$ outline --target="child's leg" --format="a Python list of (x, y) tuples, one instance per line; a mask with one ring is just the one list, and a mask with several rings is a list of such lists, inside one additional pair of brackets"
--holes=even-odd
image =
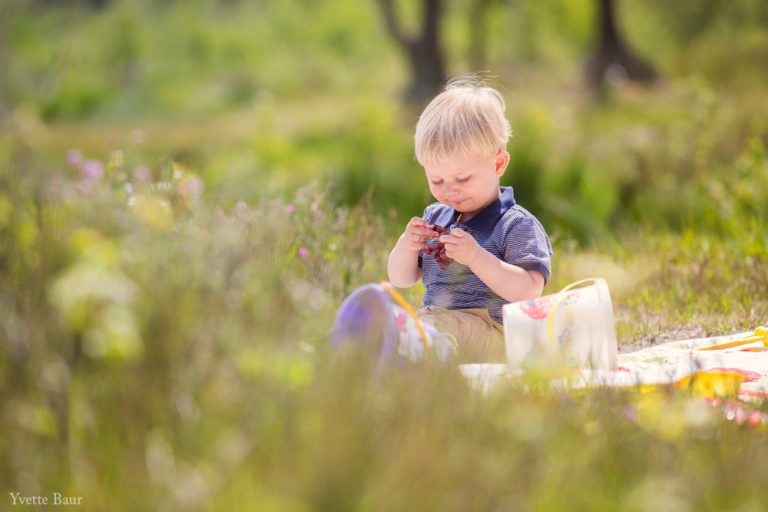
[(416, 311), (422, 323), (432, 325), (450, 341), (459, 362), (491, 362), (502, 363), (506, 362), (506, 353), (502, 326), (490, 318), (486, 309), (456, 309), (452, 310), (436, 306), (426, 306)]

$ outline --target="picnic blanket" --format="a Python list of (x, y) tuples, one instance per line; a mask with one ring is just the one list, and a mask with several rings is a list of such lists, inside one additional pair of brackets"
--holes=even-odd
[[(730, 335), (674, 341), (627, 353), (619, 354), (617, 370), (595, 370), (584, 368), (575, 368), (568, 371), (566, 375), (552, 380), (553, 386), (563, 386), (574, 388), (609, 386), (642, 388), (651, 386), (676, 385), (684, 389), (690, 389), (702, 396), (736, 396), (743, 400), (765, 400), (768, 396), (768, 328), (759, 327), (755, 330)], [(485, 391), (504, 381), (519, 377), (524, 371), (504, 364), (460, 364), (460, 370), (475, 387)]]

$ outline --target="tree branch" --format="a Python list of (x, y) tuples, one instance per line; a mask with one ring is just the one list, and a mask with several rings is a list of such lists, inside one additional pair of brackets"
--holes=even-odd
[(405, 34), (400, 24), (397, 19), (394, 6), (392, 0), (377, 0), (382, 10), (386, 25), (391, 35), (401, 44), (407, 47), (412, 45), (414, 43)]
[(419, 38), (426, 39), (430, 39), (434, 40), (438, 31), (441, 7), (441, 0), (426, 0), (424, 6), (424, 11), (422, 23), (422, 32)]

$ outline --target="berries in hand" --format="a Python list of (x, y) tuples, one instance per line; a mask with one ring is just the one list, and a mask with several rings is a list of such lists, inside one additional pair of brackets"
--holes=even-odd
[[(453, 260), (446, 255), (445, 245), (436, 238), (432, 238), (428, 240), (427, 245), (422, 251), (424, 255), (432, 254), (440, 269), (445, 270)], [(446, 232), (448, 228), (436, 225), (429, 227), (440, 235)]]

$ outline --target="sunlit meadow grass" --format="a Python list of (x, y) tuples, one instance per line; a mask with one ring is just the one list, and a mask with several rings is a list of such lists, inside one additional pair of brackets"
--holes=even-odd
[[(552, 389), (545, 379), (512, 380), (482, 394), (452, 367), (411, 368), (374, 373), (365, 351), (331, 352), (326, 344), (337, 305), (357, 285), (382, 279), (389, 245), (382, 220), (364, 203), (355, 208), (338, 207), (321, 186), (310, 186), (280, 198), (270, 197), (222, 208), (194, 171), (173, 163), (149, 168), (134, 154), (115, 151), (105, 158), (72, 152), (56, 172), (42, 172), (34, 154), (11, 136), (4, 137), (0, 203), (2, 342), (0, 365), (3, 392), (0, 472), (8, 490), (40, 495), (55, 490), (85, 498), (81, 510), (616, 510), (763, 509), (768, 498), (762, 490), (767, 439), (764, 427), (726, 420), (727, 401), (705, 401), (677, 389), (568, 391)], [(752, 327), (765, 316), (766, 262), (762, 225), (755, 221), (730, 236), (629, 230), (614, 244), (587, 251), (560, 238), (556, 243), (555, 274), (545, 293), (554, 293), (562, 284), (590, 275), (607, 276), (613, 291), (622, 346), (690, 321), (713, 333)], [(417, 302), (421, 290), (415, 286), (407, 296)]]
[[(5, 19), (0, 81), (0, 361), (0, 510), (11, 508), (8, 493), (83, 496), (82, 511), (605, 510), (766, 510), (766, 425), (752, 425), (734, 411), (768, 411), (765, 403), (738, 404), (729, 397), (707, 401), (679, 389), (564, 391), (540, 376), (504, 382), (487, 393), (477, 390), (452, 366), (374, 372), (365, 351), (329, 351), (328, 336), (338, 305), (355, 286), (384, 279), (387, 255), (406, 218), (419, 214), (429, 197), (409, 141), (417, 113), (400, 107), (398, 93), (407, 83), (406, 68), (372, 2), (117, 2), (93, 14), (64, 2), (45, 10), (0, 0)], [(617, 87), (597, 106), (573, 86), (589, 38), (591, 0), (551, 3), (497, 2), (489, 35), (489, 67), (499, 75), (513, 129), (512, 162), (504, 178), (553, 235), (555, 254), (548, 295), (581, 278), (601, 275), (610, 283), (621, 351), (675, 338), (732, 333), (766, 323), (768, 300), (766, 113), (764, 30), (758, 26), (716, 27), (690, 45), (674, 32), (696, 22), (670, 23), (658, 2), (622, 2), (630, 41), (667, 76), (659, 88)], [(453, 73), (466, 69), (466, 2), (452, 3), (447, 38)], [(416, 306), (423, 290), (416, 285), (403, 293)]]

